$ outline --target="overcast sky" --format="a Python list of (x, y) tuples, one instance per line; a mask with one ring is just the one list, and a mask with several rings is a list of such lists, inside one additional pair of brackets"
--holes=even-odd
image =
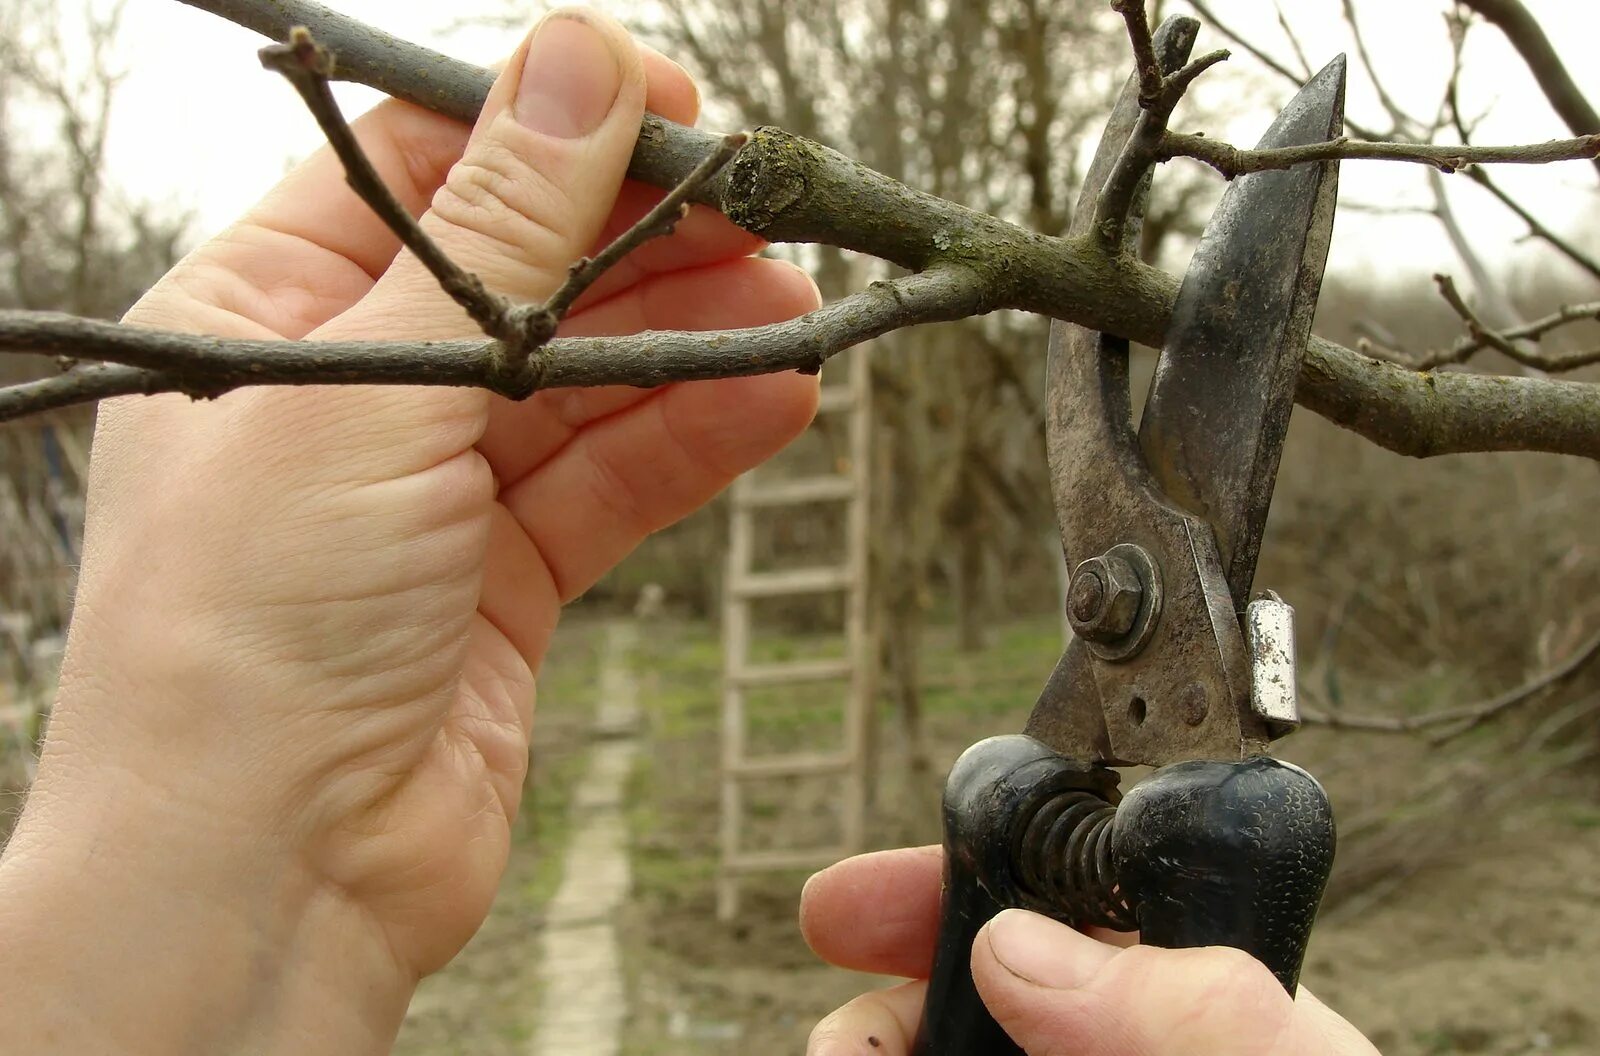
[[(321, 136), (290, 89), (253, 60), (261, 38), (173, 0), (130, 0), (120, 54), (128, 75), (118, 99), (110, 161), (114, 181), (139, 196), (178, 203), (197, 212), (199, 234), (219, 229), (268, 189), (293, 161), (316, 148)], [(1376, 63), (1390, 75), (1390, 89), (1418, 111), (1432, 114), (1446, 74), (1448, 57), (1440, 15), (1444, 0), (1359, 0)], [(1493, 107), (1479, 134), (1480, 143), (1533, 141), (1568, 135), (1496, 30), (1480, 26), (1469, 45), (1463, 107), (1470, 113)], [(331, 5), (388, 30), (470, 60), (487, 64), (516, 46), (513, 32), (480, 29), (448, 31), (452, 20), (507, 10), (502, 0), (452, 0), (447, 4), (401, 0), (329, 0)], [(1368, 217), (1342, 213), (1333, 252), (1335, 268), (1452, 267), (1453, 258), (1435, 223), (1426, 219)], [(1593, 166), (1573, 164), (1539, 169), (1504, 167), (1499, 175), (1553, 226), (1577, 232), (1597, 204)], [(1527, 0), (1590, 98), (1600, 99), (1600, 65), (1591, 60), (1593, 41), (1600, 37), (1600, 5), (1590, 0)], [(1207, 130), (1242, 144), (1254, 141), (1281, 97), (1277, 83), (1245, 74), (1258, 66), (1246, 55), (1235, 55), (1230, 72), (1212, 76), (1205, 90), (1238, 115), (1227, 128)], [(1489, 258), (1512, 263), (1536, 250), (1506, 248), (1523, 231), (1517, 221), (1464, 179), (1451, 181), (1455, 201)], [(1344, 165), (1341, 194), (1346, 201), (1395, 204), (1426, 200), (1420, 175), (1400, 165), (1364, 162)], [(1304, 0), (1286, 5), (1315, 65), (1348, 46), (1334, 0)], [(1285, 55), (1272, 3), (1265, 0), (1214, 0), (1219, 15)], [(1379, 122), (1370, 88), (1358, 79), (1351, 87), (1350, 114)], [(346, 86), (340, 93), (351, 114), (372, 104), (374, 93)], [(636, 0), (598, 0), (594, 5), (625, 19)], [(1600, 241), (1600, 221), (1590, 221), (1584, 236), (1590, 245)], [(1223, 45), (1215, 36), (1203, 35), (1199, 49)], [(530, 24), (541, 4), (527, 3)]]

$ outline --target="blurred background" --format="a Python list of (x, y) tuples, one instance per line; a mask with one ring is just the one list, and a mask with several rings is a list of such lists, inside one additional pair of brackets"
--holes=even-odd
[[(854, 543), (837, 502), (732, 512), (726, 499), (654, 538), (570, 610), (541, 679), (539, 730), (514, 859), (493, 917), (458, 961), (422, 987), (398, 1046), (401, 1053), (801, 1051), (812, 1022), (872, 981), (818, 965), (793, 927), (803, 868), (743, 874), (732, 920), (717, 918), (729, 526), (748, 532), (751, 570), (836, 566), (854, 544), (862, 560), (851, 590), (750, 602), (748, 657), (768, 664), (861, 652), (853, 680), (751, 691), (743, 699), (749, 752), (835, 744), (855, 693), (867, 708), (855, 763), (865, 848), (935, 842), (942, 773), (970, 742), (1019, 728), (1062, 646), (1061, 573), (1042, 442), (1044, 321), (1006, 314), (894, 335), (842, 358), (866, 357), (870, 404), (866, 439), (828, 415), (761, 477), (855, 479), (866, 533)], [(1306, 984), (1396, 1054), (1600, 1052), (1592, 973), (1600, 960), (1600, 473), (1582, 459), (1506, 454), (1404, 460), (1301, 411), (1294, 417), (1257, 580), (1297, 607), (1302, 705), (1324, 719), (1279, 746), (1327, 784), (1341, 821), (1340, 859), (1305, 974)], [(599, 3), (700, 78), (709, 128), (771, 123), (826, 142), (909, 184), (1052, 234), (1067, 228), (1083, 167), (1130, 64), (1122, 21), (1100, 0), (615, 0)], [(169, 0), (0, 0), (0, 305), (114, 318), (188, 249), (223, 226), (319, 143), (315, 127), (286, 87), (256, 67), (253, 35)], [(1350, 162), (1316, 332), (1385, 359), (1420, 364), (1465, 334), (1430, 277), (1449, 273), (1487, 324), (1507, 330), (1600, 298), (1600, 176), (1590, 163), (1459, 174)], [(1155, 14), (1198, 13), (1206, 24), (1196, 51), (1230, 46), (1235, 58), (1203, 79), (1173, 125), (1249, 144), (1307, 74), (1341, 51), (1351, 53), (1350, 128), (1361, 137), (1512, 144), (1572, 134), (1502, 31), (1448, 0), (1399, 5), (1366, 0), (1168, 2)], [(92, 413), (80, 411), (0, 425), (0, 834), (25, 795), (70, 612)], [(618, 952), (589, 988), (605, 997), (583, 1042), (554, 1042), (539, 1016), (586, 968), (552, 963), (567, 889), (594, 874), (599, 811), (622, 828), (613, 848), (627, 877), (603, 940)], [(409, 38), (482, 63), (509, 52), (541, 7), (484, 0), (430, 5), (344, 0), (333, 6)], [(856, 803), (833, 774), (745, 783), (739, 822), (746, 847), (777, 850), (836, 842)], [(1141, 254), (1179, 271), (1223, 185), (1208, 170), (1180, 161), (1159, 172)], [(1600, 10), (1574, 0), (1524, 0), (1592, 108), (1600, 103), (1600, 74), (1581, 47), (1600, 31)], [(831, 298), (878, 277), (877, 264), (814, 248), (797, 253)], [(616, 804), (586, 802), (600, 755), (620, 739), (630, 743)], [(1585, 320), (1550, 332), (1543, 353), (1593, 350), (1600, 327)], [(1490, 350), (1449, 368), (1516, 375), (1533, 371)], [(1499, 701), (1479, 717), (1434, 723), (1427, 715)], [(348, 111), (371, 104), (372, 92), (341, 87)], [(18, 380), (19, 363), (0, 361), (0, 382)], [(848, 386), (842, 360), (824, 381)]]

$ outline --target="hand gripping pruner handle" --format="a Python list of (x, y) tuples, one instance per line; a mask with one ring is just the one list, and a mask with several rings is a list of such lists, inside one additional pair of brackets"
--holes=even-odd
[[(1130, 424), (1126, 342), (1062, 322), (1052, 326), (1050, 458), (1065, 552), (1077, 565), (1067, 603), (1078, 637), (1069, 645), (1022, 734), (993, 737), (970, 748), (951, 770), (944, 795), (945, 875), (938, 947), (915, 1052), (920, 1056), (1004, 1056), (1020, 1051), (983, 1007), (970, 974), (971, 943), (988, 920), (1006, 908), (1027, 908), (1070, 923), (1139, 931), (1143, 943), (1174, 948), (1225, 944), (1252, 953), (1293, 993), (1333, 855), (1335, 830), (1326, 795), (1310, 774), (1263, 754), (1285, 720), (1261, 691), (1262, 649), (1246, 642), (1244, 619), (1260, 539), (1331, 231), (1337, 169), (1329, 162), (1239, 177), (1224, 195), (1186, 275), (1139, 433)], [(1260, 141), (1265, 148), (1333, 139), (1342, 127), (1344, 64), (1340, 58), (1304, 87)], [(1139, 118), (1138, 79), (1130, 78), (1107, 126), (1076, 211), (1073, 234), (1086, 234), (1101, 190)], [(1156, 33), (1157, 56), (1168, 73), (1187, 60), (1198, 26), (1176, 17)], [(1150, 764), (1156, 771), (1119, 798), (1114, 764)], [(1086, 612), (1075, 612), (1080, 575), (1088, 582)], [(1097, 623), (1115, 603), (1110, 635)]]

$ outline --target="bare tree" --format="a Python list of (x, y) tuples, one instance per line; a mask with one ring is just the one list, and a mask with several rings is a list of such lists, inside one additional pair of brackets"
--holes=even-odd
[[(175, 262), (186, 225), (184, 218), (120, 196), (106, 179), (106, 149), (114, 97), (120, 76), (112, 64), (112, 48), (122, 16), (121, 3), (67, 13), (55, 0), (0, 0), (0, 308), (64, 312), (83, 317), (114, 318)], [(0, 568), (0, 616), (9, 621), (0, 636), (0, 671), (9, 667), (10, 681), (25, 687), (49, 677), (48, 662), (36, 663), (34, 641), (58, 633), (66, 624), (82, 517), (82, 496), (91, 418), (86, 408), (73, 408), (0, 427)], [(31, 357), (9, 356), (0, 359), (0, 382), (21, 382), (57, 373), (54, 364)]]
[[(664, 186), (686, 185), (692, 199), (718, 206), (737, 223), (772, 240), (819, 243), (871, 254), (906, 271), (796, 321), (740, 333), (551, 340), (552, 306), (512, 306), (484, 297), (468, 276), (440, 266), (440, 279), (481, 318), (486, 339), (418, 349), (399, 343), (258, 343), (133, 330), (45, 313), (9, 312), (0, 315), (0, 350), (94, 360), (41, 382), (0, 391), (0, 416), (10, 417), (117, 393), (175, 391), (210, 397), (240, 384), (354, 382), (477, 385), (517, 398), (542, 387), (612, 383), (642, 384), (817, 366), (842, 348), (918, 323), (971, 317), (1009, 308), (1075, 321), (1144, 342), (1160, 341), (1177, 280), (1122, 253), (1116, 242), (1118, 196), (1104, 204), (1105, 220), (1089, 238), (1062, 239), (920, 192), (814, 142), (769, 127), (758, 130), (731, 165), (707, 178), (689, 178), (721, 142), (718, 137), (647, 118), (634, 160), (633, 175)], [(1393, 450), (1418, 456), (1478, 450), (1541, 450), (1595, 457), (1600, 451), (1600, 391), (1588, 384), (1539, 378), (1489, 378), (1461, 371), (1424, 374), (1382, 364), (1349, 349), (1315, 339), (1298, 389), (1301, 403)], [(1149, 34), (1142, 9), (1120, 0), (1148, 88), (1147, 127), (1117, 180), (1131, 189), (1149, 167), (1175, 157), (1194, 157), (1228, 176), (1328, 158), (1401, 160), (1450, 172), (1487, 163), (1539, 164), (1600, 156), (1600, 135), (1515, 146), (1403, 143), (1342, 138), (1326, 144), (1279, 150), (1242, 150), (1209, 137), (1169, 132), (1170, 107), (1194, 78), (1226, 55), (1212, 53), (1169, 79), (1157, 76), (1147, 60)], [(292, 0), (190, 0), (281, 38), (293, 24), (308, 24), (340, 54), (338, 73), (465, 118), (480, 108), (490, 75), (376, 34), (318, 5)], [(320, 78), (308, 43), (293, 50), (301, 67)], [(329, 102), (317, 112), (330, 131), (343, 125)]]
[[(632, 174), (720, 210), (766, 239), (854, 251), (887, 266), (862, 292), (846, 293), (853, 268), (826, 251), (819, 270), (837, 300), (802, 320), (730, 334), (551, 339), (574, 294), (610, 262), (671, 223), (668, 213), (626, 236), (545, 305), (509, 305), (441, 255), (374, 179), (325, 87), (334, 70), (308, 34), (270, 53), (270, 64), (295, 82), (350, 170), (352, 182), (480, 324), (486, 339), (419, 348), (403, 343), (248, 342), (140, 331), (44, 312), (0, 312), (0, 351), (72, 358), (58, 374), (0, 391), (0, 420), (120, 393), (178, 391), (209, 398), (242, 384), (368, 382), (481, 386), (514, 398), (559, 385), (642, 384), (788, 369), (814, 370), (842, 348), (894, 333), (881, 357), (890, 469), (887, 513), (895, 545), (882, 567), (892, 614), (891, 668), (907, 716), (917, 713), (915, 651), (928, 571), (942, 565), (974, 615), (984, 547), (999, 510), (1013, 509), (1024, 525), (1040, 486), (1028, 324), (993, 317), (930, 337), (896, 334), (919, 323), (973, 319), (1005, 309), (1076, 321), (1152, 345), (1161, 341), (1177, 280), (1122, 251), (1122, 221), (1145, 174), (1172, 158), (1191, 157), (1227, 176), (1325, 158), (1396, 160), (1445, 174), (1490, 163), (1536, 164), (1600, 156), (1600, 135), (1511, 147), (1479, 147), (1452, 104), (1429, 124), (1390, 106), (1391, 131), (1309, 147), (1255, 152), (1167, 127), (1190, 82), (1228, 55), (1213, 52), (1165, 78), (1155, 66), (1142, 5), (1115, 0), (1119, 21), (1088, 1), (994, 0), (985, 4), (936, 4), (915, 0), (661, 0), (661, 26), (759, 129), (744, 143), (646, 119)], [(1539, 450), (1600, 457), (1600, 389), (1582, 382), (1410, 368), (1315, 339), (1302, 374), (1299, 402), (1389, 448), (1416, 456), (1479, 450)], [(340, 55), (335, 72), (466, 119), (481, 106), (489, 74), (385, 37), (306, 0), (185, 0), (281, 39), (303, 24)], [(1125, 40), (1132, 42), (1146, 116), (1086, 238), (1061, 238), (1079, 169), (1073, 151), (1103, 108)], [(1464, 312), (1466, 356), (1482, 348), (1519, 349), (1541, 374), (1574, 369), (1586, 359), (1541, 357), (1527, 342), (1588, 314), (1573, 305), (1529, 330)], [(938, 524), (962, 540), (949, 560), (940, 561)], [(94, 136), (84, 135), (82, 156), (97, 157)], [(92, 194), (80, 219), (94, 233)], [(819, 144), (818, 138), (839, 143), (861, 161)], [(1171, 229), (1159, 210), (1149, 232)], [(1538, 50), (1522, 26), (1523, 54)]]

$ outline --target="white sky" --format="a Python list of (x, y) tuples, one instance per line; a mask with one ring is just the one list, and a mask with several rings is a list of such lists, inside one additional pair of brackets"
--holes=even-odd
[[(321, 136), (289, 87), (258, 67), (253, 56), (262, 39), (213, 16), (170, 0), (130, 0), (121, 48), (127, 76), (118, 98), (110, 155), (113, 182), (138, 196), (190, 207), (198, 214), (197, 235), (219, 229), (268, 189), (290, 164), (317, 147)], [(1358, 0), (1375, 60), (1389, 74), (1391, 91), (1420, 112), (1431, 114), (1446, 76), (1448, 59), (1441, 19), (1446, 0)], [(1479, 130), (1479, 142), (1526, 142), (1568, 135), (1497, 31), (1484, 25), (1470, 39), (1463, 105), (1469, 114), (1494, 107)], [(514, 48), (514, 34), (496, 30), (445, 31), (454, 20), (507, 9), (501, 0), (331, 0), (331, 5), (405, 37), (484, 64)], [(1332, 263), (1338, 269), (1450, 268), (1456, 263), (1437, 225), (1429, 219), (1361, 216), (1341, 213)], [(1600, 245), (1600, 215), (1593, 166), (1573, 163), (1539, 169), (1505, 166), (1496, 175), (1556, 229), (1578, 232), (1587, 245)], [(1231, 127), (1207, 130), (1243, 144), (1253, 141), (1285, 94), (1247, 55), (1237, 54), (1225, 71), (1207, 74), (1209, 101), (1239, 112)], [(1600, 99), (1600, 66), (1589, 59), (1600, 33), (1600, 5), (1590, 0), (1528, 0), (1589, 98)], [(1453, 199), (1488, 259), (1510, 265), (1536, 248), (1507, 248), (1523, 233), (1519, 222), (1466, 180), (1451, 181)], [(1423, 179), (1406, 165), (1367, 162), (1344, 165), (1341, 194), (1345, 201), (1396, 204), (1426, 201)], [(1286, 4), (1315, 65), (1348, 46), (1334, 0)], [(1269, 0), (1214, 0), (1218, 15), (1287, 56)], [(1370, 88), (1358, 78), (1351, 84), (1350, 114), (1381, 124)], [(340, 94), (350, 114), (369, 106), (376, 94), (345, 85)], [(594, 5), (624, 18), (636, 0), (596, 0)], [(1204, 34), (1199, 49), (1224, 45), (1213, 34)]]

